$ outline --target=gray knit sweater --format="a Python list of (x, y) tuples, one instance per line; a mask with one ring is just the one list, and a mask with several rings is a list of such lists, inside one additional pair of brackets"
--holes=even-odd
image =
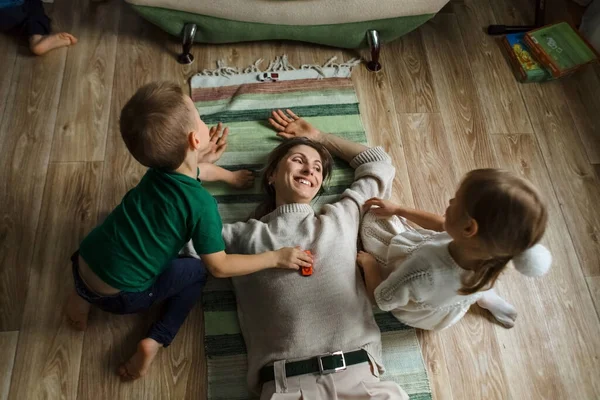
[(260, 391), (258, 376), (260, 368), (275, 361), (303, 359), (339, 350), (350, 351), (362, 348), (368, 351), (383, 372), (381, 364), (381, 338), (362, 279), (356, 265), (357, 241), (363, 202), (372, 197), (389, 197), (395, 170), (383, 148), (372, 148), (361, 153), (353, 159), (350, 165), (355, 169), (355, 181), (338, 202), (323, 207), (317, 216), (309, 205), (301, 204), (283, 205), (261, 219), (224, 225), (223, 234), (229, 253), (254, 254), (289, 246), (300, 246), (311, 251), (314, 257), (314, 271), (311, 277), (303, 277), (297, 271), (272, 269), (233, 279), (241, 328), (248, 351), (248, 385), (255, 393)]

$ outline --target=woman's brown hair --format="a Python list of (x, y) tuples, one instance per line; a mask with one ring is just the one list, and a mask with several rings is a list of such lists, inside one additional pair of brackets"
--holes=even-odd
[(323, 192), (323, 187), (330, 176), (333, 168), (333, 160), (331, 155), (327, 149), (321, 143), (302, 137), (298, 137), (284, 141), (270, 152), (265, 168), (263, 170), (261, 181), (261, 188), (265, 195), (265, 198), (262, 203), (258, 205), (251, 218), (259, 219), (268, 214), (276, 209), (276, 195), (274, 187), (269, 183), (269, 179), (276, 169), (279, 163), (288, 153), (293, 148), (300, 145), (306, 145), (316, 150), (321, 156), (323, 180), (321, 189), (319, 193)]
[(477, 236), (491, 257), (482, 261), (481, 265), (458, 292), (462, 294), (469, 294), (492, 287), (498, 277), (512, 259), (540, 241), (545, 231), (548, 217), (546, 207), (539, 193), (532, 184), (511, 172), (497, 169), (478, 169), (468, 173), (463, 180), (459, 189), (465, 213), (477, 222), (478, 226)]

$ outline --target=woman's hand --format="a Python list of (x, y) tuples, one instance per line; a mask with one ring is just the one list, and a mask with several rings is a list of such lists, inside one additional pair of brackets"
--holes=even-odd
[(320, 131), (312, 126), (311, 124), (294, 114), (291, 110), (287, 109), (285, 113), (282, 110), (272, 111), (272, 118), (269, 118), (269, 123), (278, 131), (277, 136), (287, 139), (298, 137), (305, 137), (314, 141), (320, 141), (322, 135)]
[(207, 146), (206, 150), (198, 154), (198, 163), (213, 163), (220, 159), (227, 146), (227, 137), (229, 133), (229, 128), (225, 127), (223, 130), (223, 125), (219, 122), (217, 126), (211, 127), (209, 131), (210, 137), (209, 145)]
[(276, 259), (276, 264), (275, 262), (277, 268), (292, 269), (297, 270), (303, 267), (310, 267), (313, 262), (312, 257), (306, 253), (298, 246), (293, 248), (289, 247), (282, 248), (274, 252)]
[(371, 198), (364, 203), (364, 209), (368, 211), (370, 209), (375, 215), (383, 217), (390, 217), (396, 215), (401, 216), (403, 208), (390, 201), (377, 198)]

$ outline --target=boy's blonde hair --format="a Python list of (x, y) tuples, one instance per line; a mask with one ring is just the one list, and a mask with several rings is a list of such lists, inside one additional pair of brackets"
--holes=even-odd
[(483, 260), (481, 266), (468, 281), (464, 282), (459, 292), (463, 294), (471, 294), (485, 288), (490, 288), (494, 283), (509, 261), (533, 246), (540, 241), (545, 231), (548, 217), (546, 206), (536, 188), (530, 183), (511, 172), (497, 169), (480, 169), (469, 172), (463, 180), (460, 188), (464, 210), (466, 214), (477, 222), (478, 226), (477, 237), (491, 256), (489, 260)]
[(177, 84), (169, 82), (154, 82), (141, 87), (126, 104), (122, 110), (120, 118), (120, 129), (123, 140), (130, 152), (137, 161), (148, 167), (167, 170), (175, 170), (182, 164), (186, 156), (189, 145), (187, 134), (195, 129), (193, 116), (185, 100), (183, 91)]

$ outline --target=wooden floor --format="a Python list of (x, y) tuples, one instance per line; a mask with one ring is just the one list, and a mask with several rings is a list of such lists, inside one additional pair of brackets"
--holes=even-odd
[[(531, 179), (544, 194), (550, 209), (550, 226), (544, 241), (554, 254), (554, 269), (544, 278), (528, 279), (511, 270), (501, 278), (497, 289), (520, 310), (516, 327), (509, 331), (493, 324), (485, 313), (475, 309), (458, 325), (440, 333), (419, 333), (436, 399), (600, 399), (600, 161), (600, 67), (591, 67), (563, 80), (536, 86), (516, 83), (496, 43), (481, 31), (488, 23), (522, 23), (533, 19), (533, 10), (522, 0), (461, 0), (453, 2), (424, 27), (383, 48), (383, 73), (373, 74), (358, 66), (353, 76), (361, 103), (363, 120), (372, 144), (383, 145), (394, 158), (398, 171), (394, 190), (398, 201), (440, 213), (464, 172), (477, 167), (504, 167)], [(259, 58), (270, 59), (285, 52), (293, 64), (321, 63), (336, 54), (341, 60), (353, 57), (355, 53), (303, 44), (271, 43), (194, 47), (195, 63), (190, 67), (179, 66), (172, 55), (180, 48), (167, 35), (142, 20), (119, 1), (92, 3), (88, 0), (58, 1), (49, 10), (56, 30), (69, 30), (80, 38), (80, 44), (36, 59), (10, 37), (0, 36), (0, 349), (0, 399), (203, 399), (206, 384), (202, 339), (202, 311), (196, 307), (172, 346), (161, 353), (146, 379), (122, 385), (114, 374), (115, 366), (130, 355), (152, 316), (115, 316), (93, 311), (87, 333), (70, 331), (61, 310), (71, 284), (69, 257), (85, 234), (103, 217), (139, 179), (144, 171), (128, 154), (118, 134), (118, 112), (136, 88), (152, 80), (171, 79), (186, 87), (189, 76), (221, 59), (234, 66), (247, 66)], [(553, 15), (560, 15), (562, 0), (552, 0)]]

